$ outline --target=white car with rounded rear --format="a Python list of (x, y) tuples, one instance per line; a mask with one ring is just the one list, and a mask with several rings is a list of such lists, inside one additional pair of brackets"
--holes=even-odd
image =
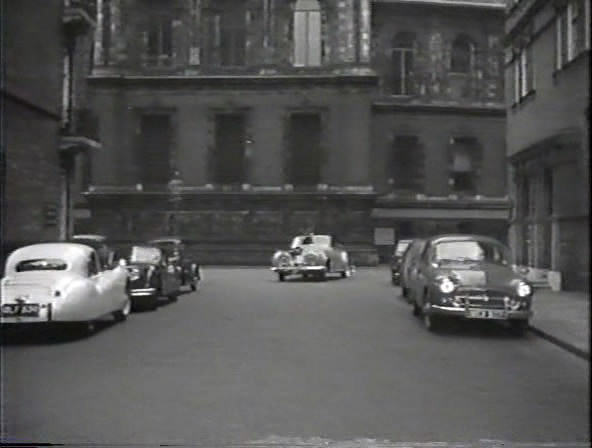
[(75, 243), (58, 242), (29, 245), (18, 249), (10, 254), (5, 265), (5, 272), (0, 284), (0, 321), (4, 326), (14, 324), (69, 323), (79, 324), (81, 328), (92, 329), (95, 321), (109, 315), (120, 321), (125, 320), (130, 312), (130, 301), (127, 291), (128, 274), (124, 266), (118, 265), (110, 269), (103, 269), (97, 253), (92, 247)]

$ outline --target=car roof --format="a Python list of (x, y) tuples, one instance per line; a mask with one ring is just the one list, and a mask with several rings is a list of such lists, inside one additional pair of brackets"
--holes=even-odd
[(491, 237), (482, 235), (466, 234), (445, 234), (432, 237), (428, 239), (432, 244), (437, 244), (443, 242), (452, 241), (456, 242), (463, 241), (474, 241), (487, 242), (500, 245), (505, 245), (500, 241)]
[(161, 238), (153, 239), (148, 241), (148, 244), (173, 243), (176, 244), (181, 244), (182, 242), (183, 241), (179, 238), (173, 237), (167, 237), (165, 238)]
[(31, 259), (51, 257), (62, 259), (67, 262), (70, 262), (89, 255), (95, 250), (88, 246), (81, 244), (65, 242), (53, 242), (51, 243), (41, 243), (25, 246), (15, 250), (8, 256), (7, 266), (14, 264), (26, 259)]
[(104, 242), (108, 239), (105, 235), (95, 234), (76, 234), (78, 235), (74, 235), (70, 238), (73, 240), (91, 240), (99, 242)]

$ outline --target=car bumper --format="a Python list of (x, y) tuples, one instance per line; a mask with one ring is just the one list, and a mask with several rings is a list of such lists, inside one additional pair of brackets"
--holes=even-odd
[(273, 267), (270, 269), (274, 272), (288, 274), (312, 273), (326, 272), (326, 267), (324, 266), (282, 266), (280, 267)]
[(145, 297), (152, 297), (156, 295), (157, 293), (157, 289), (155, 288), (135, 288), (129, 290), (129, 295), (134, 298)]
[(431, 305), (428, 309), (423, 311), (431, 315), (461, 318), (473, 320), (529, 320), (532, 316), (532, 310), (521, 310), (497, 309), (493, 310), (483, 309), (480, 311), (495, 311), (495, 316), (491, 317), (471, 317), (469, 314), (469, 309), (464, 307), (455, 307), (439, 305)]

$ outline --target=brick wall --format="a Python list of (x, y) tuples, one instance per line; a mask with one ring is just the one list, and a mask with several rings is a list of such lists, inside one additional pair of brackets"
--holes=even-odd
[(47, 0), (41, 9), (37, 0), (20, 0), (2, 3), (3, 67), (6, 71), (3, 77), (3, 161), (6, 167), (3, 178), (2, 219), (2, 242), (4, 254), (17, 245), (47, 239), (55, 240), (58, 236), (58, 227), (54, 225), (48, 226), (45, 218), (46, 206), (57, 207), (60, 202), (60, 172), (58, 162), (58, 136), (60, 123), (61, 81), (63, 63), (61, 34), (63, 1), (59, 0)]

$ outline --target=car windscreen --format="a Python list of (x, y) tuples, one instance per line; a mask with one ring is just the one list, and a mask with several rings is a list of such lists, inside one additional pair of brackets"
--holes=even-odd
[(161, 259), (161, 253), (159, 249), (151, 247), (137, 246), (133, 246), (125, 258), (131, 263), (148, 263), (150, 264), (159, 263)]
[(66, 270), (67, 268), (67, 262), (61, 259), (43, 258), (36, 259), (24, 260), (18, 263), (15, 268), (16, 272), (37, 271), (45, 271)]
[(331, 240), (330, 236), (324, 235), (315, 235), (311, 236), (300, 236), (295, 238), (292, 243), (291, 247), (293, 248), (301, 246), (314, 245), (322, 246), (326, 247), (330, 246)]
[(395, 250), (395, 254), (396, 256), (400, 256), (403, 255), (403, 254), (410, 244), (410, 241), (399, 241), (397, 245)]
[(436, 244), (434, 248), (434, 259), (437, 261), (467, 261), (490, 262), (508, 264), (508, 251), (503, 245), (485, 241), (468, 240), (466, 241), (446, 241)]

